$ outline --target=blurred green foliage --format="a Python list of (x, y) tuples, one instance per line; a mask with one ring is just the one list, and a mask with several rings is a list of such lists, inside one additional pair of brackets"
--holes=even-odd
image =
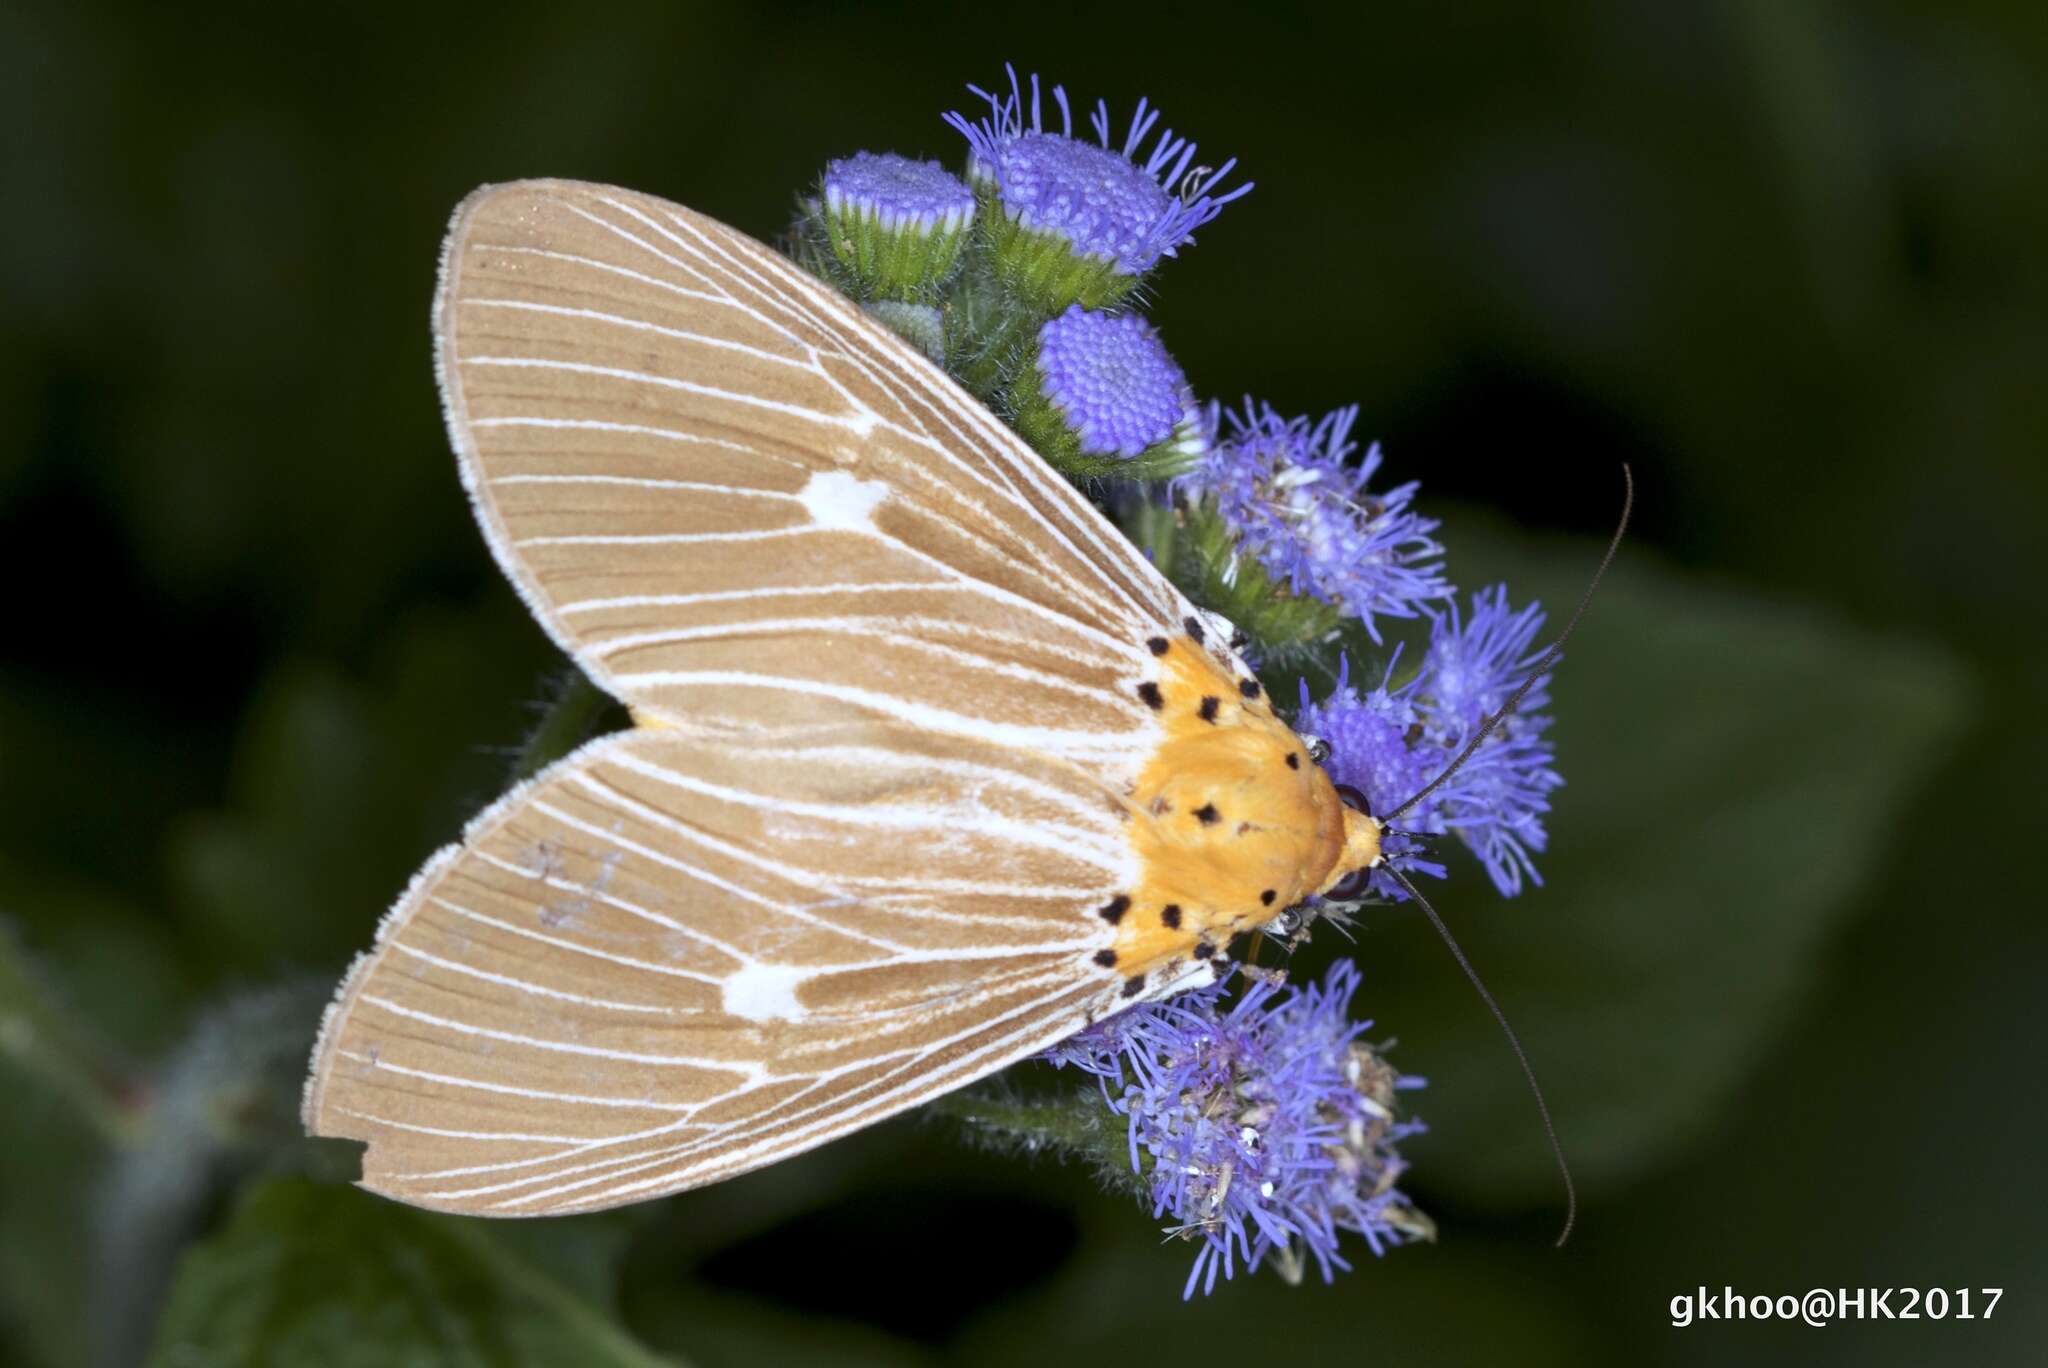
[(618, 1220), (562, 1222), (550, 1235), (561, 1273), (527, 1257), (480, 1222), (442, 1217), (364, 1198), (346, 1188), (280, 1177), (250, 1187), (218, 1233), (197, 1244), (184, 1259), (150, 1361), (154, 1368), (206, 1368), (226, 1364), (460, 1365), (464, 1366), (581, 1364), (653, 1368), (676, 1361), (645, 1350), (574, 1283), (607, 1280), (625, 1233)]
[[(0, 716), (0, 1361), (40, 1367), (156, 1362), (928, 1362), (1340, 1359), (1589, 1363), (2027, 1361), (2042, 1341), (2037, 996), (2048, 936), (2037, 914), (2045, 453), (2039, 378), (2048, 372), (2048, 12), (2033, 4), (1638, 3), (1145, 10), (706, 5), (174, 8), (29, 2), (0, 16), (0, 563), (9, 573)], [(1424, 925), (1396, 912), (1362, 928), (1363, 1007), (1429, 1086), (1411, 1187), (1443, 1235), (1322, 1287), (1259, 1277), (1182, 1306), (1184, 1251), (1080, 1169), (976, 1152), (936, 1124), (899, 1121), (784, 1165), (614, 1219), (495, 1226), (418, 1216), (332, 1183), (343, 1156), (292, 1139), (297, 1062), (327, 985), (418, 861), (500, 788), (559, 664), (490, 564), (454, 481), (429, 375), (425, 310), (445, 215), (476, 182), (550, 173), (632, 184), (772, 235), (824, 158), (866, 147), (959, 158), (937, 116), (1009, 58), (1126, 110), (1139, 93), (1260, 184), (1161, 273), (1153, 315), (1199, 389), (1304, 410), (1350, 401), (1448, 526), (1454, 576), (1566, 605), (1592, 562), (1624, 459), (1641, 481), (1639, 528), (1556, 683), (1562, 790), (1543, 890), (1504, 906), (1465, 863), (1440, 900), (1535, 1054), (1586, 1190), (1580, 1233), (1559, 1255), (1548, 1161), (1510, 1058)], [(1774, 1293), (1866, 1284), (2009, 1287), (1990, 1323), (1668, 1326), (1668, 1298), (1700, 1284)]]

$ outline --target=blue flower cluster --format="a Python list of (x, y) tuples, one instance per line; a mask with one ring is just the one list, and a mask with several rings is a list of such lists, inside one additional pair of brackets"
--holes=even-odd
[[(1466, 845), (1504, 897), (1538, 882), (1551, 794), (1561, 783), (1551, 740), (1547, 673), (1503, 720), (1495, 716), (1540, 664), (1544, 611), (1496, 586), (1459, 600), (1436, 521), (1420, 508), (1418, 482), (1386, 480), (1381, 447), (1354, 441), (1357, 407), (1295, 417), (1249, 397), (1234, 411), (1204, 400), (1137, 304), (1160, 267), (1252, 185), (1228, 183), (1235, 161), (1210, 169), (1144, 100), (1119, 141), (1101, 101), (1080, 137), (1066, 90), (1009, 72), (1008, 90), (973, 90), (988, 112), (943, 115), (967, 142), (959, 175), (937, 163), (863, 152), (828, 165), (793, 234), (799, 257), (933, 357), (1058, 469), (1091, 489), (1189, 598), (1243, 630), (1262, 669), (1301, 676), (1295, 730), (1322, 742), (1326, 774), (1391, 822), (1381, 848), (1405, 876), (1446, 877), (1442, 844)], [(1345, 1269), (1338, 1234), (1353, 1231), (1376, 1253), (1431, 1229), (1394, 1186), (1404, 1167), (1394, 1147), (1420, 1125), (1397, 1116), (1396, 1093), (1412, 1086), (1367, 1045), (1349, 1013), (1359, 974), (1341, 961), (1322, 983), (1295, 988), (1253, 973), (1108, 1017), (1045, 1056), (1095, 1076), (1103, 1100), (1128, 1124), (1130, 1169), (1169, 1231), (1200, 1245), (1186, 1290), (1207, 1292), (1240, 1268)], [(1407, 891), (1378, 869), (1363, 887), (1364, 902), (1400, 901)], [(1352, 650), (1374, 655), (1354, 680)]]
[(1184, 374), (1163, 346), (1155, 329), (1138, 314), (1100, 314), (1076, 305), (1046, 324), (1040, 333), (1039, 362), (1044, 393), (1061, 409), (1087, 451), (1130, 458), (1168, 437), (1190, 416), (1191, 400)]
[[(1296, 727), (1329, 745), (1325, 767), (1335, 781), (1358, 789), (1374, 813), (1390, 813), (1446, 771), (1491, 716), (1538, 665), (1542, 651), (1535, 639), (1546, 618), (1537, 604), (1511, 609), (1504, 584), (1472, 595), (1470, 614), (1461, 613), (1454, 600), (1445, 611), (1429, 613), (1429, 639), (1420, 668), (1400, 686), (1389, 685), (1400, 664), (1397, 650), (1378, 685), (1363, 693), (1350, 685), (1348, 660), (1341, 663), (1337, 687), (1318, 702), (1303, 683)], [(1406, 873), (1445, 878), (1446, 866), (1428, 857), (1416, 835), (1455, 834), (1478, 855), (1500, 894), (1515, 897), (1527, 882), (1542, 884), (1532, 856), (1545, 850), (1549, 794), (1564, 782), (1553, 766), (1547, 672), (1443, 785), (1398, 817), (1384, 842), (1387, 856)], [(1386, 899), (1402, 900), (1407, 894), (1382, 871), (1373, 872), (1371, 891)]]
[(1236, 165), (1233, 158), (1213, 170), (1194, 166), (1196, 144), (1165, 130), (1141, 163), (1136, 157), (1161, 115), (1141, 100), (1121, 148), (1113, 146), (1107, 102), (1098, 102), (1091, 121), (1098, 141), (1093, 144), (1074, 137), (1072, 110), (1063, 87), (1051, 88), (1062, 122), (1058, 133), (1045, 128), (1040, 78), (1032, 74), (1028, 104), (1013, 67), (1008, 95), (968, 87), (989, 105), (990, 114), (976, 122), (955, 111), (944, 118), (970, 142), (969, 178), (991, 188), (1004, 213), (1026, 229), (1064, 237), (1080, 253), (1108, 260), (1121, 275), (1139, 276), (1192, 240), (1194, 230), (1213, 220), (1225, 205), (1253, 189), (1249, 182), (1223, 194), (1212, 193)]
[(1183, 1294), (1212, 1291), (1218, 1280), (1272, 1261), (1293, 1275), (1312, 1262), (1326, 1282), (1349, 1264), (1338, 1249), (1340, 1231), (1360, 1234), (1374, 1253), (1430, 1232), (1395, 1185), (1405, 1166), (1393, 1146), (1422, 1125), (1396, 1119), (1395, 1094), (1423, 1083), (1397, 1074), (1362, 1037), (1371, 1023), (1350, 1020), (1350, 1005), (1360, 982), (1355, 965), (1340, 960), (1319, 986), (1281, 987), (1271, 978), (1255, 978), (1232, 1002), (1221, 983), (1112, 1017), (1061, 1043), (1047, 1058), (1094, 1074), (1107, 1105), (1127, 1119), (1131, 1166), (1146, 1176), (1155, 1218), (1170, 1219), (1169, 1232), (1199, 1245)]
[(1377, 443), (1354, 463), (1355, 443), (1348, 437), (1359, 413), (1355, 406), (1339, 409), (1312, 423), (1307, 417), (1288, 418), (1247, 398), (1243, 412), (1224, 415), (1230, 429), (1178, 484), (1184, 496), (1210, 499), (1245, 555), (1255, 558), (1271, 576), (1294, 592), (1329, 604), (1360, 623), (1376, 643), (1380, 640), (1374, 616), (1415, 617), (1421, 604), (1451, 592), (1442, 572), (1443, 547), (1430, 536), (1439, 525), (1413, 510), (1416, 481), (1374, 494), (1369, 487), (1383, 460)]

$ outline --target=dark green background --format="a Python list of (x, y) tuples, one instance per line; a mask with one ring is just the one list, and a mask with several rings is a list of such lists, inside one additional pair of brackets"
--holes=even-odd
[[(1099, 1362), (2020, 1362), (2043, 1342), (2040, 833), (2044, 374), (2048, 374), (2048, 11), (2036, 4), (1382, 4), (1315, 10), (669, 6), (6, 7), (0, 17), (0, 907), (16, 952), (0, 968), (0, 1361), (56, 1367), (158, 1352), (162, 1363), (633, 1361), (628, 1336), (684, 1362), (965, 1360)], [(1503, 906), (1465, 863), (1441, 897), (1544, 1070), (1584, 1191), (1580, 1233), (1559, 1253), (1548, 1161), (1509, 1058), (1427, 930), (1405, 913), (1367, 922), (1362, 1003), (1430, 1082), (1412, 1185), (1443, 1239), (1298, 1290), (1264, 1274), (1190, 1307), (1176, 1300), (1187, 1252), (1079, 1170), (978, 1154), (913, 1121), (622, 1219), (508, 1229), (415, 1219), (349, 1190), (253, 1176), (320, 1165), (280, 1140), (302, 1038), (330, 980), (414, 865), (493, 792), (557, 661), (491, 566), (456, 487), (430, 379), (425, 310), (446, 213), (477, 182), (541, 174), (619, 181), (770, 234), (822, 159), (864, 147), (959, 157), (938, 116), (1009, 57), (1125, 112), (1139, 93), (1259, 183), (1159, 277), (1155, 317), (1200, 390), (1303, 410), (1351, 401), (1448, 526), (1455, 575), (1567, 601), (1616, 509), (1620, 461), (1640, 479), (1638, 531), (1557, 682), (1562, 790), (1547, 889)], [(1861, 1284), (2008, 1288), (1992, 1322), (1668, 1327), (1668, 1299), (1699, 1284), (1765, 1294)], [(161, 1331), (160, 1292), (194, 1240)]]

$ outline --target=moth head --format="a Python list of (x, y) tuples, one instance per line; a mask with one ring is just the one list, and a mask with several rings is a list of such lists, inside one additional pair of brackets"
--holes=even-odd
[[(1371, 813), (1369, 801), (1362, 791), (1348, 784), (1337, 784), (1333, 786), (1344, 807), (1345, 836), (1343, 850), (1333, 865), (1330, 879), (1317, 893), (1326, 904), (1355, 905), (1363, 901), (1372, 871), (1383, 863), (1385, 857), (1382, 847), (1383, 823)], [(1312, 757), (1319, 742), (1311, 740), (1309, 744)]]

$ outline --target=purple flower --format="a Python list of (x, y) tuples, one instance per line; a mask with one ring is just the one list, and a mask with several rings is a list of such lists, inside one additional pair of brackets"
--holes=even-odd
[(1247, 400), (1243, 414), (1228, 414), (1229, 429), (1180, 484), (1189, 493), (1212, 496), (1221, 517), (1265, 571), (1297, 593), (1328, 603), (1359, 619), (1375, 642), (1380, 640), (1374, 616), (1415, 617), (1421, 603), (1452, 592), (1442, 573), (1442, 546), (1430, 535), (1439, 525), (1410, 508), (1418, 484), (1411, 482), (1381, 494), (1367, 489), (1382, 460), (1376, 443), (1355, 466), (1348, 462), (1356, 447), (1348, 437), (1359, 410), (1354, 406), (1336, 410), (1313, 424), (1306, 418), (1285, 419), (1269, 406)]
[[(1549, 794), (1564, 782), (1554, 768), (1555, 750), (1546, 735), (1553, 719), (1545, 713), (1550, 677), (1546, 672), (1443, 790), (1442, 819), (1481, 859), (1504, 897), (1520, 893), (1524, 879), (1542, 885), (1531, 856), (1548, 846), (1542, 816), (1550, 810)], [(1511, 611), (1505, 584), (1472, 595), (1470, 616), (1461, 615), (1455, 600), (1444, 614), (1432, 614), (1430, 642), (1420, 680), (1431, 738), (1450, 758), (1466, 745), (1487, 716), (1499, 708), (1537, 665), (1543, 652), (1535, 643), (1546, 617), (1538, 603)]]
[(1026, 395), (1020, 404), (1019, 427), (1043, 449), (1047, 448), (1025, 413), (1038, 398), (1054, 411), (1046, 415), (1083, 457), (1133, 459), (1171, 443), (1170, 459), (1182, 462), (1199, 452), (1203, 424), (1184, 373), (1166, 350), (1154, 328), (1140, 315), (1093, 312), (1077, 304), (1044, 325), (1039, 334), (1036, 361), (1037, 395)]
[(1235, 167), (1234, 158), (1214, 170), (1194, 165), (1195, 143), (1164, 130), (1142, 163), (1135, 159), (1160, 114), (1141, 100), (1122, 148), (1112, 147), (1107, 103), (1099, 101), (1091, 120), (1099, 145), (1074, 138), (1072, 112), (1062, 86), (1051, 88), (1061, 116), (1057, 133), (1044, 127), (1039, 78), (1031, 76), (1028, 107), (1014, 68), (1008, 68), (1012, 90), (1006, 95), (968, 87), (989, 104), (990, 114), (976, 122), (955, 111), (944, 116), (970, 143), (969, 177), (992, 188), (1005, 214), (1026, 229), (1060, 236), (1077, 252), (1110, 261), (1125, 276), (1143, 275), (1163, 256), (1171, 256), (1228, 203), (1251, 190), (1249, 182), (1221, 195), (1208, 193)]
[[(1355, 788), (1365, 795), (1372, 813), (1386, 813), (1416, 793), (1442, 770), (1448, 757), (1432, 735), (1416, 699), (1419, 677), (1398, 688), (1389, 687), (1401, 653), (1397, 646), (1379, 685), (1362, 695), (1350, 685), (1348, 657), (1341, 660), (1337, 684), (1321, 703), (1311, 700), (1306, 680), (1301, 683), (1301, 704), (1295, 720), (1296, 731), (1322, 740), (1330, 749), (1323, 766), (1334, 782)], [(1409, 835), (1385, 833), (1382, 852), (1409, 876), (1447, 877), (1445, 865), (1424, 857), (1424, 845)], [(1442, 790), (1399, 818), (1401, 831), (1440, 834), (1447, 830), (1442, 812)], [(1383, 869), (1373, 870), (1367, 891), (1385, 900), (1402, 901), (1408, 896)]]
[[(1430, 636), (1421, 669), (1398, 689), (1390, 687), (1399, 651), (1380, 686), (1363, 696), (1349, 685), (1347, 660), (1331, 693), (1320, 702), (1311, 700), (1304, 682), (1296, 730), (1326, 740), (1331, 750), (1324, 765), (1335, 782), (1358, 788), (1375, 814), (1390, 814), (1444, 770), (1536, 665), (1541, 655), (1535, 641), (1545, 619), (1539, 604), (1511, 610), (1504, 585), (1472, 595), (1469, 615), (1453, 601), (1447, 611), (1429, 613)], [(1446, 784), (1393, 822), (1401, 831), (1456, 835), (1477, 854), (1502, 896), (1516, 896), (1526, 881), (1541, 884), (1532, 856), (1546, 849), (1549, 794), (1564, 782), (1553, 766), (1547, 673)], [(1407, 873), (1445, 877), (1443, 865), (1419, 857), (1420, 845), (1409, 837), (1388, 833), (1384, 850)], [(1376, 870), (1368, 888), (1381, 897), (1398, 900), (1407, 896), (1391, 878)]]
[(937, 231), (957, 232), (968, 227), (977, 206), (972, 190), (936, 161), (919, 161), (892, 153), (878, 154), (862, 151), (851, 157), (827, 162), (821, 188), (826, 207), (832, 214), (858, 216), (889, 232), (908, 231), (927, 234)]
[[(1462, 737), (1502, 706), (1535, 666), (1543, 653), (1535, 644), (1546, 615), (1534, 601), (1517, 612), (1509, 610), (1505, 584), (1473, 594), (1471, 618), (1464, 618), (1454, 598), (1443, 615), (1434, 615), (1424, 670), (1430, 684), (1433, 711), (1441, 727)], [(1528, 714), (1548, 704), (1548, 673), (1521, 699), (1520, 710)]]
[(1349, 1021), (1349, 1007), (1360, 981), (1354, 964), (1333, 965), (1323, 984), (1294, 989), (1256, 978), (1226, 1007), (1223, 983), (1120, 1013), (1067, 1040), (1046, 1055), (1056, 1064), (1076, 1066), (1098, 1077), (1105, 1101), (1127, 1119), (1131, 1162), (1150, 1192), (1154, 1216), (1171, 1219), (1167, 1232), (1200, 1244), (1183, 1297), (1269, 1260), (1293, 1279), (1310, 1259), (1326, 1281), (1350, 1265), (1338, 1250), (1339, 1231), (1360, 1233), (1373, 1253), (1427, 1234), (1431, 1228), (1394, 1186), (1405, 1166), (1393, 1146), (1423, 1126), (1394, 1118), (1395, 1091), (1421, 1086), (1421, 1080), (1401, 1077), (1360, 1037), (1370, 1024)]

